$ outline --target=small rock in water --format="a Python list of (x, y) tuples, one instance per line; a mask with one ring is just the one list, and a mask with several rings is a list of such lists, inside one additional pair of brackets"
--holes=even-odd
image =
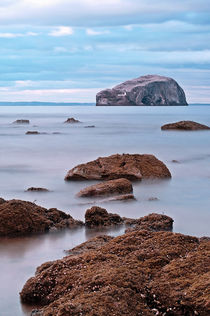
[(172, 163), (180, 163), (180, 161), (176, 160), (172, 160)]
[(38, 135), (41, 133), (37, 131), (28, 131), (24, 134), (29, 135)]
[(29, 120), (25, 119), (19, 119), (15, 121), (14, 120), (13, 124), (28, 124), (31, 122)]
[(82, 197), (99, 196), (105, 195), (122, 194), (127, 194), (133, 192), (133, 189), (132, 184), (128, 179), (120, 178), (122, 179), (118, 179), (106, 181), (105, 182), (90, 186), (83, 189), (77, 194), (78, 197)]
[(162, 130), (192, 130), (190, 131), (197, 130), (209, 130), (210, 128), (210, 127), (193, 121), (180, 121), (178, 122), (166, 124), (161, 127)]
[(148, 201), (156, 201), (160, 200), (156, 197), (152, 197), (148, 198)]
[(63, 123), (71, 123), (69, 124), (74, 123), (80, 123), (80, 121), (72, 117), (73, 118), (69, 118)]
[(95, 128), (95, 125), (88, 125), (90, 126), (86, 126), (83, 128)]
[(49, 192), (49, 190), (45, 188), (37, 187), (31, 187), (27, 189), (26, 192), (28, 191), (33, 192)]

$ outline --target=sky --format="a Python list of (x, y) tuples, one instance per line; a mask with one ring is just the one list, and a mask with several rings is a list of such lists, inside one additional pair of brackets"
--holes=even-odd
[(174, 78), (184, 89), (189, 103), (210, 103), (210, 0), (97, 0), (0, 0), (0, 101), (36, 101), (59, 102), (94, 102), (96, 93), (103, 89), (110, 88), (126, 80), (139, 77), (148, 74), (157, 74)]

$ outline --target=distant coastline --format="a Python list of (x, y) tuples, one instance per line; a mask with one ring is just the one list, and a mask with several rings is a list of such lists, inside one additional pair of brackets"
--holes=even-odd
[(54, 102), (39, 102), (33, 101), (31, 102), (0, 102), (0, 106), (93, 106), (96, 104), (94, 103), (72, 103)]
[[(95, 103), (78, 103), (74, 102), (76, 103), (53, 102), (39, 102), (34, 101), (30, 102), (0, 102), (0, 107), (3, 106), (94, 106), (97, 104)], [(188, 105), (191, 106), (210, 106), (210, 102), (209, 104), (205, 103), (192, 103)]]

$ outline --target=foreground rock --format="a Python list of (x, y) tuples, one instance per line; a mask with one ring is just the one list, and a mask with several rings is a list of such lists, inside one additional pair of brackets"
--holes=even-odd
[(209, 130), (210, 128), (210, 127), (193, 121), (181, 121), (174, 123), (170, 123), (162, 126), (161, 129), (164, 130), (207, 130), (205, 129)]
[(126, 225), (133, 225), (133, 227), (128, 229), (128, 231), (147, 230), (149, 230), (154, 232), (161, 231), (172, 231), (173, 227), (173, 220), (171, 217), (161, 214), (160, 214), (153, 213), (146, 216), (142, 217), (138, 219), (131, 219), (123, 218), (124, 221)]
[(144, 155), (136, 154), (117, 154), (112, 156), (104, 157), (100, 157), (93, 161), (83, 164), (81, 164), (75, 167), (68, 172), (65, 178), (65, 180), (105, 180), (117, 179), (122, 178), (126, 178), (130, 180), (138, 180), (152, 178), (170, 178), (171, 176), (170, 172), (163, 162), (162, 162), (152, 155), (142, 154)]
[(88, 228), (89, 227), (106, 226), (122, 224), (123, 223), (123, 219), (117, 214), (108, 213), (106, 209), (97, 206), (93, 206), (93, 207), (87, 210), (85, 214), (85, 224)]
[(79, 192), (77, 195), (79, 197), (84, 197), (101, 196), (106, 195), (121, 194), (125, 194), (132, 193), (133, 191), (132, 183), (129, 180), (121, 178), (121, 179), (112, 180), (101, 183), (87, 187)]
[(68, 227), (71, 228), (81, 226), (82, 222), (74, 220), (70, 215), (58, 210), (55, 208), (47, 209), (30, 202), (18, 200), (5, 201), (0, 204), (0, 236), (6, 236), (10, 237), (26, 235), (36, 233), (40, 233), (45, 232), (56, 229), (60, 229)]
[(31, 187), (26, 190), (28, 192), (49, 192), (49, 190), (45, 188), (37, 187)]
[(148, 230), (138, 230), (140, 231), (129, 232), (121, 236), (103, 242), (101, 247), (96, 240), (89, 241), (90, 249), (87, 244), (73, 250), (72, 255), (67, 256), (60, 260), (45, 263), (38, 268), (35, 276), (28, 280), (20, 293), (22, 301), (31, 304), (40, 304), (45, 305), (40, 312), (42, 316), (57, 315), (61, 316), (98, 315), (103, 316), (112, 315), (119, 316), (126, 315), (135, 316), (139, 315), (150, 316), (154, 315), (177, 316), (191, 316), (195, 315), (206, 316), (210, 314), (209, 292), (210, 284), (210, 267), (209, 262), (210, 244), (209, 240), (167, 232), (152, 232)]
[(73, 118), (69, 118), (63, 123), (70, 123), (68, 124), (76, 123), (80, 123), (80, 121), (72, 117)]
[(25, 119), (19, 119), (15, 121), (14, 120), (13, 124), (28, 124), (31, 122), (29, 120)]
[(107, 89), (100, 92), (96, 95), (96, 105), (100, 106), (133, 106), (138, 105), (143, 106), (145, 105), (149, 106), (174, 105), (187, 105), (185, 94), (183, 90), (176, 81), (171, 78), (155, 75), (145, 75), (147, 76), (142, 76), (136, 79), (130, 80), (120, 84), (111, 89)]

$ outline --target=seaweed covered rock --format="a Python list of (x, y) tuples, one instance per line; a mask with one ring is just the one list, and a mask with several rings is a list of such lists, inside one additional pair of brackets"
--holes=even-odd
[(187, 105), (185, 94), (183, 90), (174, 79), (162, 76), (156, 75), (147, 75), (131, 80), (129, 80), (118, 85), (111, 89), (107, 89), (99, 92), (96, 96), (96, 105), (99, 106), (157, 106), (183, 105)]
[(65, 180), (98, 180), (109, 180), (122, 178), (126, 178), (130, 180), (138, 180), (152, 178), (164, 179), (165, 178), (170, 178), (171, 176), (170, 172), (164, 163), (156, 158), (155, 156), (146, 154), (121, 154), (123, 155), (117, 154), (106, 157), (100, 157), (93, 161), (79, 165), (70, 170), (66, 175)]
[(123, 218), (126, 225), (130, 225), (134, 226), (132, 228), (128, 228), (128, 231), (147, 230), (154, 231), (154, 232), (161, 231), (172, 231), (173, 227), (173, 219), (170, 217), (166, 215), (154, 213), (152, 213), (150, 214), (145, 216), (138, 219), (131, 219)]
[(67, 250), (66, 253), (68, 253), (70, 255), (76, 255), (81, 254), (83, 253), (91, 250), (95, 250), (101, 247), (106, 244), (106, 243), (114, 238), (115, 237), (113, 237), (106, 235), (100, 235), (95, 237), (94, 237), (87, 241), (77, 246), (70, 250)]
[(150, 316), (154, 315), (175, 316), (191, 316), (195, 315), (206, 316), (210, 314), (210, 304), (209, 300), (210, 282), (210, 242), (193, 237), (169, 232), (155, 232), (142, 230), (130, 232), (109, 240), (100, 247), (94, 247), (90, 250), (67, 256), (59, 260), (45, 263), (37, 269), (35, 276), (29, 279), (24, 286), (20, 294), (23, 303), (44, 305), (40, 313), (44, 316), (58, 315), (63, 316), (75, 316), (84, 315), (91, 316), (98, 315), (103, 316), (112, 315), (119, 316), (126, 315), (135, 316), (139, 315)]
[(39, 233), (46, 232), (52, 229), (60, 229), (68, 227), (70, 228), (82, 225), (82, 222), (74, 220), (70, 215), (58, 210), (55, 208), (47, 209), (30, 202), (26, 201), (16, 200), (10, 200), (0, 204), (0, 236), (6, 236), (10, 237), (26, 235), (35, 233)]
[(123, 179), (119, 179), (111, 180), (101, 183), (90, 186), (83, 189), (77, 194), (78, 197), (82, 197), (101, 196), (105, 195), (122, 194), (128, 194), (133, 192), (133, 189), (132, 184), (129, 180), (125, 179), (121, 178)]
[(117, 214), (108, 213), (106, 209), (97, 206), (93, 206), (93, 207), (87, 210), (85, 214), (85, 225), (89, 227), (104, 226), (116, 225), (121, 224), (123, 223), (123, 219)]
[(190, 131), (199, 130), (209, 130), (210, 128), (210, 127), (193, 121), (180, 121), (178, 122), (166, 124), (161, 127), (162, 130), (192, 130)]

